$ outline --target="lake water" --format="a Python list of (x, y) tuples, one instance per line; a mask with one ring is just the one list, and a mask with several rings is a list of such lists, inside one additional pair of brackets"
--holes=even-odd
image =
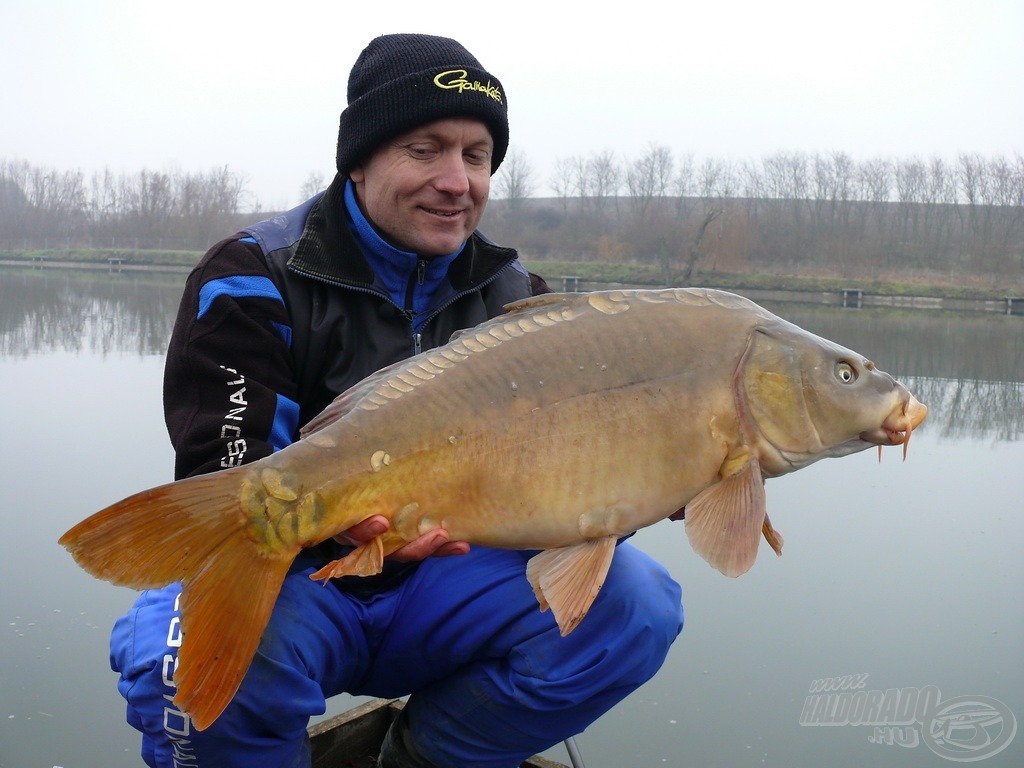
[[(666, 521), (637, 534), (634, 541), (668, 566), (683, 587), (687, 625), (657, 677), (576, 739), (587, 768), (799, 766), (941, 766), (973, 759), (990, 768), (1024, 765), (1024, 663), (1024, 317), (854, 310), (791, 305), (771, 308), (808, 329), (862, 352), (902, 380), (931, 408), (928, 422), (914, 433), (906, 463), (894, 447), (879, 462), (874, 451), (818, 464), (766, 484), (771, 520), (786, 538), (785, 556), (776, 559), (764, 544), (753, 570), (736, 581), (719, 575), (690, 550), (682, 525)], [(137, 735), (128, 725), (107, 661), (109, 628), (135, 594), (88, 577), (55, 542), (67, 527), (122, 496), (171, 479), (172, 456), (162, 421), (160, 393), (163, 356), (183, 277), (0, 270), (0, 422), (4, 435), (0, 487), (6, 492), (0, 545), (0, 766), (6, 768), (140, 767)], [(329, 714), (345, 710), (354, 700), (339, 696)], [(568, 764), (563, 747), (545, 754)]]

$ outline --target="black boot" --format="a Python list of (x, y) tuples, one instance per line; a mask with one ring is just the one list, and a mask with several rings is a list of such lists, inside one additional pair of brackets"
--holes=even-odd
[(406, 711), (403, 709), (390, 726), (382, 743), (377, 763), (377, 768), (437, 768), (420, 755), (411, 738)]

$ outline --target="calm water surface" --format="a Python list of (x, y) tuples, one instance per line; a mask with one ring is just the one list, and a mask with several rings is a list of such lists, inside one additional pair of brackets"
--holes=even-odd
[[(690, 550), (682, 525), (664, 522), (637, 534), (634, 541), (668, 566), (684, 588), (686, 626), (660, 675), (577, 738), (587, 768), (635, 766), (942, 766), (972, 758), (987, 768), (1024, 765), (1024, 734), (1009, 729), (1024, 719), (1024, 557), (1024, 318), (860, 311), (790, 305), (771, 309), (820, 334), (858, 350), (901, 379), (932, 409), (928, 421), (913, 437), (906, 463), (895, 449), (822, 462), (766, 485), (772, 521), (786, 538), (785, 557), (775, 559), (765, 545), (752, 572), (735, 581), (719, 575)], [(162, 421), (160, 395), (163, 354), (181, 287), (181, 275), (162, 278), (0, 270), (0, 419), (5, 435), (0, 475), (5, 500), (0, 548), (0, 767), (9, 768), (139, 767), (137, 734), (123, 722), (123, 704), (106, 660), (109, 628), (135, 594), (90, 578), (55, 542), (70, 525), (117, 499), (171, 478), (172, 456)], [(829, 677), (846, 690), (811, 692)], [(354, 700), (339, 696), (328, 714), (347, 709)], [(546, 754), (567, 764), (565, 750), (555, 747)]]

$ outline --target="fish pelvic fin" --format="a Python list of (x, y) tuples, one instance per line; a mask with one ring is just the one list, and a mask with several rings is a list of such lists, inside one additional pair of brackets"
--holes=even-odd
[[(711, 565), (726, 576), (737, 577), (748, 571), (755, 561), (762, 532), (771, 541), (766, 530), (766, 500), (763, 481), (758, 460), (751, 455), (736, 471), (703, 491), (686, 505), (685, 524), (688, 537), (693, 549)], [(778, 542), (781, 549), (781, 537)]]
[(532, 557), (527, 564), (526, 573), (542, 611), (551, 609), (562, 636), (566, 636), (574, 630), (586, 615), (604, 583), (614, 554), (617, 537), (609, 536), (565, 547), (545, 550)]
[(384, 535), (379, 535), (359, 546), (342, 558), (330, 562), (308, 577), (313, 580), (326, 581), (332, 578), (339, 578), (345, 576), (372, 576), (381, 572), (385, 555), (384, 540)]
[(80, 522), (59, 539), (86, 572), (118, 585), (147, 590), (181, 581), (180, 614), (182, 641), (173, 677), (177, 691), (174, 701), (200, 730), (209, 726), (230, 703), (253, 658), (284, 579), (300, 547), (274, 547), (256, 540), (240, 507), (239, 495), (244, 471), (228, 470), (183, 480), (136, 494)]
[(762, 530), (765, 539), (775, 552), (777, 556), (782, 557), (782, 549), (784, 545), (784, 541), (782, 536), (772, 525), (766, 513), (765, 515)]

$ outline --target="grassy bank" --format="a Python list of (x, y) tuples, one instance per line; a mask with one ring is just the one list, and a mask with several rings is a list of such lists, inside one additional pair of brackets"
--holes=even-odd
[[(693, 285), (730, 290), (747, 289), (816, 292), (836, 292), (854, 287), (870, 294), (893, 296), (913, 296), (958, 299), (1001, 300), (1008, 294), (1002, 288), (940, 284), (924, 281), (868, 280), (857, 278), (748, 273), (705, 272), (699, 270), (694, 274)], [(656, 285), (661, 283), (661, 270), (652, 265), (543, 261), (523, 260), (528, 269), (545, 277), (553, 289), (558, 289), (562, 275), (578, 276), (582, 281)]]
[(41, 261), (54, 264), (85, 264), (108, 265), (113, 261), (120, 261), (126, 264), (152, 266), (193, 267), (204, 253), (195, 251), (171, 250), (99, 249), (39, 249), (37, 250), (0, 250), (0, 260), (22, 262), (29, 264)]
[[(847, 288), (858, 288), (870, 294), (894, 296), (921, 296), (951, 299), (1001, 299), (1015, 292), (1006, 288), (943, 284), (919, 280), (871, 280), (814, 276), (743, 273), (705, 272), (697, 271), (693, 281), (694, 285), (730, 290), (747, 289), (835, 292)], [(196, 264), (203, 254), (197, 251), (109, 249), (80, 249), (64, 250), (51, 249), (47, 250), (0, 250), (0, 261), (34, 263), (106, 266), (118, 261), (131, 266), (167, 266), (185, 269)], [(524, 259), (527, 268), (545, 277), (553, 289), (560, 289), (562, 276), (571, 275), (586, 281), (642, 285), (658, 285), (662, 282), (660, 269), (654, 265), (590, 262), (570, 262)]]

